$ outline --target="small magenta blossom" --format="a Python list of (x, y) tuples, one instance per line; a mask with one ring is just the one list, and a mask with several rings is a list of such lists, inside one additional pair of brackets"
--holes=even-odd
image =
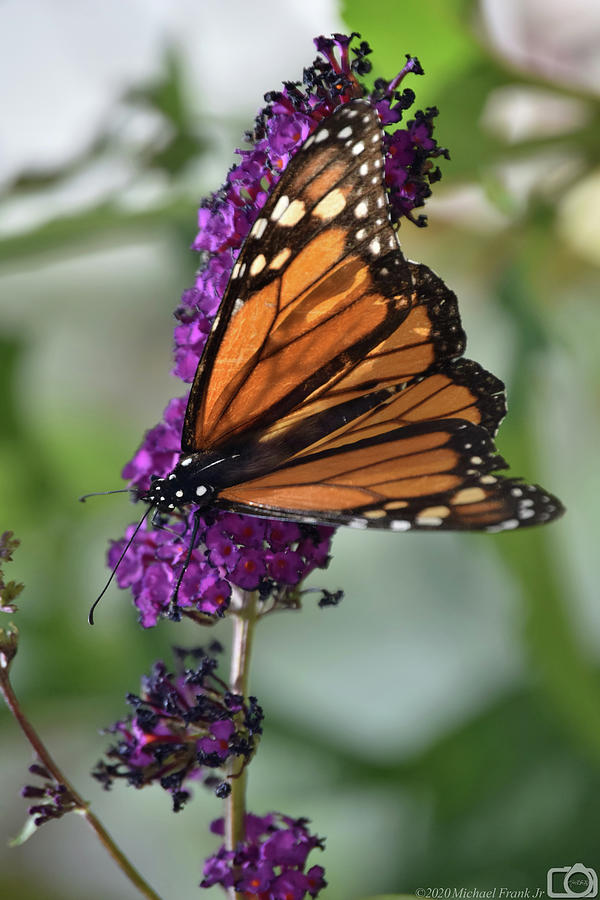
[[(370, 71), (369, 45), (354, 34), (315, 39), (318, 57), (304, 72), (302, 82), (285, 82), (282, 90), (269, 92), (250, 132), (246, 136), (249, 146), (236, 151), (240, 161), (231, 168), (222, 187), (202, 202), (198, 214), (198, 232), (192, 246), (203, 254), (203, 262), (192, 287), (185, 291), (176, 313), (174, 374), (187, 384), (191, 383), (232, 269), (244, 241), (287, 164), (315, 128), (339, 106), (359, 96), (368, 100), (377, 110), (385, 127), (385, 174), (392, 219), (397, 222), (406, 218), (419, 225), (426, 224), (423, 215), (415, 218), (414, 211), (422, 207), (440, 173), (431, 161), (448, 153), (433, 138), (434, 107), (419, 113), (396, 130), (414, 101), (414, 92), (402, 85), (406, 76), (423, 74), (418, 59), (408, 56), (405, 66), (390, 82), (379, 78), (369, 93), (358, 80)], [(144, 627), (153, 626), (162, 614), (224, 616), (234, 588), (259, 591), (261, 600), (290, 591), (315, 568), (327, 566), (333, 529), (313, 529), (215, 512), (204, 514), (191, 560), (177, 597), (178, 610), (168, 606), (187, 551), (194, 509), (190, 509), (185, 522), (180, 519), (165, 532), (140, 531), (116, 575), (120, 587), (130, 587)], [(122, 470), (132, 489), (142, 493), (149, 488), (152, 476), (166, 477), (178, 460), (186, 397), (169, 402), (161, 423), (148, 431), (138, 451)], [(107, 557), (113, 567), (125, 545), (123, 540), (114, 542)]]
[[(150, 676), (143, 678), (141, 695), (128, 695), (127, 700), (134, 710), (133, 714), (111, 727), (109, 731), (117, 736), (117, 742), (107, 752), (108, 762), (101, 761), (92, 774), (109, 790), (116, 779), (121, 778), (138, 788), (157, 782), (172, 795), (174, 810), (178, 811), (191, 796), (185, 786), (194, 781), (216, 788), (217, 796), (226, 797), (231, 788), (217, 774), (231, 757), (240, 757), (245, 766), (254, 753), (262, 731), (262, 710), (254, 697), (245, 698), (231, 693), (215, 672), (217, 660), (199, 648), (193, 651), (179, 651), (180, 661), (190, 655), (201, 662), (192, 669), (186, 669), (178, 676), (169, 673), (162, 662), (156, 663)], [(222, 649), (215, 642), (210, 648), (214, 653)]]
[[(225, 888), (232, 887), (241, 894), (261, 900), (302, 900), (307, 897), (316, 897), (325, 884), (323, 867), (314, 865), (307, 869), (307, 859), (313, 849), (323, 849), (324, 840), (308, 832), (306, 819), (293, 819), (278, 813), (271, 813), (262, 817), (247, 813), (245, 820), (246, 840), (230, 852), (223, 846), (204, 863), (202, 887), (207, 888), (218, 884)], [(222, 836), (224, 832), (224, 822), (222, 818), (212, 822), (211, 829), (214, 833)]]

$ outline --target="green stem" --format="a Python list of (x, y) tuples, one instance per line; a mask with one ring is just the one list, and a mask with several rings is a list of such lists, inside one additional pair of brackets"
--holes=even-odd
[[(238, 591), (234, 596), (230, 614), (233, 624), (230, 676), (230, 689), (233, 693), (247, 696), (250, 660), (254, 630), (257, 619), (257, 592)], [(246, 771), (242, 760), (237, 759), (229, 765), (228, 774), (231, 792), (226, 802), (226, 817), (225, 831), (227, 848), (233, 850), (245, 837), (244, 819), (245, 815)], [(230, 897), (235, 898), (240, 896), (231, 888)]]
[(77, 807), (73, 811), (83, 816), (98, 838), (115, 862), (140, 893), (149, 900), (161, 900), (160, 896), (151, 888), (115, 843), (100, 821), (91, 811), (88, 804), (73, 787), (59, 768), (45, 746), (42, 740), (26, 717), (10, 682), (7, 669), (0, 666), (0, 689), (8, 707), (43, 765), (58, 784), (64, 785)]

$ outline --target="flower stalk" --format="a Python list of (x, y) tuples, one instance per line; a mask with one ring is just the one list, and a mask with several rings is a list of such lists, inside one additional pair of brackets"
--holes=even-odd
[(120, 849), (97, 817), (91, 810), (88, 803), (80, 796), (57, 765), (40, 737), (24, 713), (10, 681), (7, 665), (0, 665), (0, 690), (8, 707), (36, 754), (46, 772), (62, 790), (69, 803), (69, 811), (77, 813), (83, 817), (116, 864), (130, 881), (147, 900), (161, 900), (160, 896), (154, 891)]
[[(249, 670), (254, 630), (258, 615), (257, 607), (258, 599), (257, 592), (235, 590), (230, 614), (233, 621), (233, 629), (230, 674), (230, 692), (246, 697), (249, 678)], [(245, 839), (246, 789), (246, 767), (242, 759), (233, 757), (228, 765), (228, 776), (231, 792), (226, 802), (226, 841), (228, 849), (234, 851), (238, 843)]]

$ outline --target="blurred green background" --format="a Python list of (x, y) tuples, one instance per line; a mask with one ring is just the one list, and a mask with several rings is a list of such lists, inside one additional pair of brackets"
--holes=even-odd
[[(202, 859), (216, 846), (205, 825), (220, 813), (218, 800), (205, 792), (175, 817), (163, 792), (120, 787), (105, 795), (87, 775), (107, 743), (97, 730), (124, 714), (123, 696), (170, 646), (209, 640), (183, 624), (141, 632), (127, 594), (110, 590), (90, 630), (86, 611), (105, 578), (105, 547), (137, 513), (122, 496), (78, 505), (78, 494), (120, 486), (120, 469), (181, 384), (170, 377), (172, 312), (194, 275), (195, 210), (203, 194), (219, 185), (264, 92), (298, 76), (313, 59), (312, 35), (357, 29), (373, 46), (374, 75), (394, 76), (408, 52), (419, 55), (427, 77), (412, 80), (419, 106), (439, 106), (437, 137), (453, 156), (428, 208), (428, 229), (403, 224), (400, 237), (408, 255), (431, 266), (458, 293), (471, 356), (507, 381), (510, 411), (497, 442), (518, 475), (545, 485), (564, 501), (569, 514), (550, 528), (494, 536), (365, 534), (342, 529), (335, 539), (335, 560), (312, 584), (347, 590), (341, 607), (276, 616), (259, 629), (251, 683), (267, 713), (265, 739), (250, 771), (250, 808), (309, 816), (317, 832), (326, 836), (327, 900), (348, 900), (421, 888), (544, 889), (547, 869), (579, 862), (600, 869), (598, 797), (600, 793), (600, 609), (597, 568), (600, 424), (597, 291), (600, 250), (599, 85), (600, 15), (592, 0), (482, 0), (280, 1), (204, 3), (166, 0), (67, 4), (25, 0), (1, 5), (2, 183), (7, 191), (0, 215), (1, 529), (12, 528), (23, 543), (8, 574), (27, 583), (20, 614), (21, 650), (12, 672), (22, 702), (58, 760), (164, 899), (198, 897)], [(76, 816), (45, 827), (22, 847), (2, 849), (24, 819), (25, 803), (18, 795), (31, 752), (8, 714), (1, 709), (2, 753), (0, 865), (7, 898), (115, 900), (137, 896)], [(215, 630), (227, 641), (227, 623)]]

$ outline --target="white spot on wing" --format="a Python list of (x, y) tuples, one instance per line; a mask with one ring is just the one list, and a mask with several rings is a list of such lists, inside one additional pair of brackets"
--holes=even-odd
[(259, 217), (255, 222), (252, 228), (249, 236), (258, 239), (262, 238), (267, 225), (267, 219), (263, 217)]
[(324, 221), (331, 220), (345, 208), (346, 202), (343, 191), (338, 188), (336, 188), (324, 196), (321, 201), (314, 208), (312, 214)]
[(264, 254), (259, 254), (252, 262), (249, 269), (250, 275), (254, 277), (260, 273), (264, 268), (266, 264), (266, 259)]
[(358, 141), (352, 148), (352, 154), (356, 156), (363, 152), (365, 148), (364, 142), (362, 141)]
[(510, 530), (514, 529), (518, 527), (519, 523), (517, 519), (509, 519), (495, 525), (487, 527), (486, 531), (490, 533), (495, 533), (500, 532), (504, 530)]
[(357, 205), (354, 210), (354, 215), (358, 218), (365, 218), (368, 214), (368, 204), (366, 200), (361, 200)]
[(291, 255), (291, 249), (288, 247), (280, 251), (273, 259), (269, 265), (269, 268), (273, 270), (277, 270), (281, 268), (289, 258)]
[(318, 132), (315, 136), (315, 143), (319, 143), (325, 140), (329, 137), (329, 131), (325, 128), (322, 129), (322, 130)]
[(351, 527), (356, 528), (363, 529), (367, 528), (367, 519), (355, 518), (349, 521), (348, 524)]
[(287, 195), (282, 195), (277, 202), (272, 212), (270, 217), (272, 221), (277, 221), (285, 211), (289, 205), (290, 201)]
[(338, 133), (337, 137), (340, 139), (344, 139), (349, 137), (352, 135), (353, 131), (351, 126), (346, 126), (339, 132)]
[(278, 220), (280, 226), (291, 227), (297, 224), (301, 220), (304, 215), (306, 210), (304, 202), (298, 199), (294, 199), (289, 205)]
[(412, 527), (410, 521), (402, 520), (396, 520), (391, 522), (390, 527), (392, 531), (397, 531), (401, 532), (404, 531), (408, 531)]
[(439, 517), (431, 516), (417, 516), (416, 522), (421, 526), (437, 526), (441, 525), (443, 520)]

